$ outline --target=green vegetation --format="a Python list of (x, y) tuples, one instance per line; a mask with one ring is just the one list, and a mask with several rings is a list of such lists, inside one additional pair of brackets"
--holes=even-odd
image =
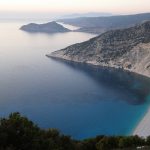
[(46, 129), (48, 130), (41, 129), (31, 121), (17, 113), (11, 113), (8, 118), (2, 118), (0, 121), (0, 150), (111, 150), (130, 149), (128, 150), (136, 149), (136, 147), (139, 147), (146, 146), (142, 149), (150, 149), (150, 148), (147, 147), (150, 146), (150, 136), (146, 139), (136, 136), (132, 136), (126, 137), (120, 136), (116, 137), (98, 136), (95, 138), (88, 139), (80, 141), (74, 140), (71, 137), (61, 134), (58, 130), (54, 129)]

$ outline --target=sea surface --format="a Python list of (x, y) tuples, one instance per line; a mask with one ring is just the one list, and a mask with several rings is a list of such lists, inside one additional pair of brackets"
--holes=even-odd
[(130, 135), (150, 107), (150, 79), (136, 74), (125, 72), (108, 68), (94, 67), (89, 65), (67, 62), (48, 58), (45, 55), (56, 50), (58, 50), (75, 43), (81, 42), (89, 39), (97, 35), (75, 32), (51, 34), (43, 34), (41, 33), (33, 34), (21, 31), (19, 27), (28, 22), (2, 20), (0, 23), (0, 117), (8, 116), (12, 112), (19, 112), (29, 118), (41, 127), (44, 128), (58, 128), (63, 133), (69, 135), (77, 139), (82, 139), (104, 134), (107, 135)]

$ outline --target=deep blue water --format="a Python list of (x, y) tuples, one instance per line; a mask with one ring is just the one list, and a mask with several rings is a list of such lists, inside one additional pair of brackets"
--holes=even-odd
[(144, 115), (150, 105), (150, 79), (135, 74), (112, 69), (95, 67), (87, 65), (67, 62), (51, 59), (46, 57), (45, 54), (65, 47), (71, 44), (83, 41), (95, 36), (95, 35), (83, 33), (66, 33), (47, 35), (49, 34), (29, 34), (17, 29), (24, 23), (18, 22), (0, 22), (0, 93), (0, 116), (8, 116), (9, 113), (16, 111), (20, 112), (28, 117), (38, 124), (41, 128), (58, 128), (63, 133), (70, 135), (75, 138), (80, 139), (91, 137), (102, 134), (111, 135), (131, 135), (133, 130)]

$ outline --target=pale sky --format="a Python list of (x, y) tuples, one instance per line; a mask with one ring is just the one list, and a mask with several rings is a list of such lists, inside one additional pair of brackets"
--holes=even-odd
[(19, 13), (17, 12), (24, 13), (73, 13), (92, 12), (108, 12), (116, 14), (126, 14), (135, 13), (150, 12), (150, 0), (0, 0), (0, 13), (4, 13), (2, 14), (9, 13)]

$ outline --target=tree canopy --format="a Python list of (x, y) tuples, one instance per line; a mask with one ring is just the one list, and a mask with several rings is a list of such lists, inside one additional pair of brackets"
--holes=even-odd
[(136, 147), (141, 147), (141, 149), (146, 150), (150, 149), (150, 137), (148, 137), (145, 139), (141, 137), (137, 136), (106, 136), (102, 135), (97, 137), (83, 140), (77, 140), (73, 139), (70, 137), (62, 134), (56, 129), (42, 129), (40, 128), (27, 118), (21, 115), (21, 114), (17, 112), (15, 113), (10, 114), (8, 118), (1, 118), (0, 121), (0, 150), (107, 150), (130, 149), (130, 150), (138, 148)]

